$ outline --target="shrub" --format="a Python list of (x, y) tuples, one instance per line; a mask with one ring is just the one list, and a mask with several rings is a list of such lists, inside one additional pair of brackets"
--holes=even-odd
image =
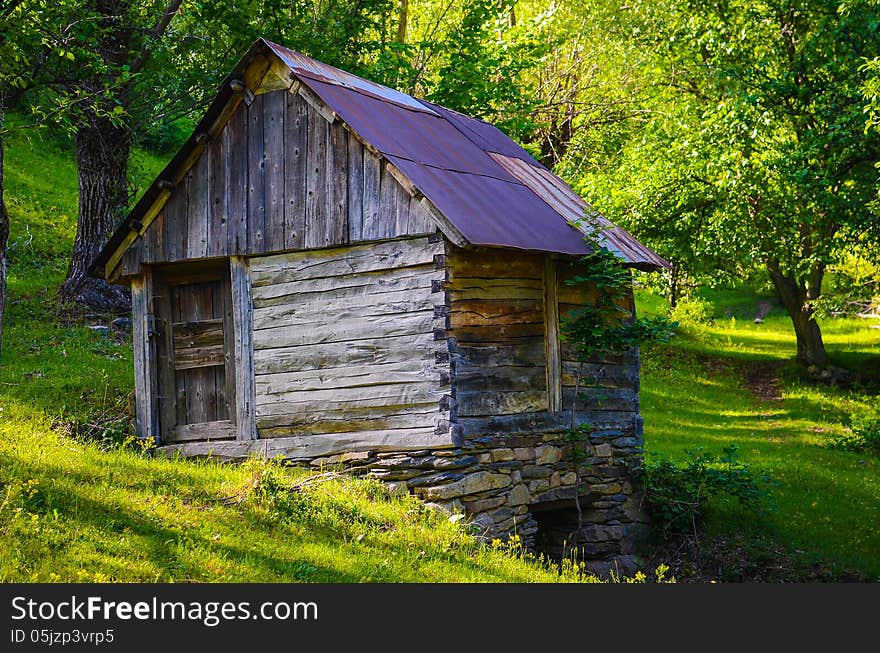
[(727, 499), (736, 501), (744, 508), (763, 514), (772, 507), (769, 489), (772, 480), (765, 474), (756, 472), (739, 460), (736, 446), (723, 448), (721, 455), (695, 450), (687, 450), (685, 463), (679, 464), (664, 458), (646, 461), (641, 472), (645, 504), (652, 518), (654, 527), (665, 536), (674, 533), (696, 533), (702, 527), (712, 501), (718, 499)]
[(851, 434), (842, 435), (834, 437), (825, 445), (829, 448), (863, 454), (880, 455), (880, 415), (874, 414), (854, 415), (851, 420)]
[(670, 310), (670, 318), (674, 321), (682, 325), (691, 325), (705, 323), (710, 321), (714, 318), (715, 307), (711, 302), (697, 297), (691, 297), (679, 300), (675, 307)]

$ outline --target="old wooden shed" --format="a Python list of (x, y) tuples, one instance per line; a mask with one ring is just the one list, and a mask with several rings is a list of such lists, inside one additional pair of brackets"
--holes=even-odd
[[(492, 535), (515, 531), (530, 540), (542, 523), (546, 532), (568, 528), (556, 507), (571, 505), (576, 485), (561, 436), (573, 400), (574, 355), (559, 337), (559, 316), (587, 299), (581, 290), (563, 283), (586, 248), (582, 235), (602, 226), (602, 241), (628, 266), (653, 270), (666, 262), (592, 210), (568, 186), (492, 125), (365, 80), (261, 39), (228, 76), (194, 134), (153, 183), (94, 263), (93, 273), (132, 288), (138, 431), (171, 452), (239, 459), (254, 453), (314, 464), (340, 462), (409, 488), (449, 510), (465, 510)], [(597, 384), (578, 398), (577, 417), (598, 426), (588, 446), (590, 468), (581, 491), (590, 507), (580, 539), (593, 557), (626, 555), (630, 531), (640, 523), (629, 483), (629, 470), (638, 460), (641, 443), (638, 351), (588, 365)]]

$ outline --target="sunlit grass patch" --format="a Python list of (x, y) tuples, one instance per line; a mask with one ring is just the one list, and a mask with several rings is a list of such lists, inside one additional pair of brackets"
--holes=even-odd
[[(683, 459), (686, 450), (700, 447), (717, 452), (726, 446), (737, 445), (743, 461), (768, 472), (780, 484), (772, 491), (779, 509), (763, 520), (729, 511), (721, 511), (709, 524), (710, 530), (722, 533), (749, 532), (774, 538), (809, 557), (836, 563), (880, 579), (880, 532), (876, 527), (880, 515), (880, 459), (824, 448), (829, 439), (848, 432), (852, 416), (878, 407), (878, 397), (872, 393), (818, 385), (800, 380), (792, 364), (796, 342), (787, 316), (770, 314), (761, 325), (734, 318), (718, 318), (712, 323), (688, 326), (669, 343), (644, 352), (641, 400), (647, 451)], [(831, 360), (851, 363), (856, 370), (880, 366), (880, 330), (871, 328), (872, 320), (834, 318), (821, 322)], [(756, 393), (749, 380), (757, 366), (774, 371), (780, 397), (769, 400)], [(663, 301), (639, 296), (650, 308), (662, 309)], [(715, 293), (714, 302), (723, 306), (723, 294)]]

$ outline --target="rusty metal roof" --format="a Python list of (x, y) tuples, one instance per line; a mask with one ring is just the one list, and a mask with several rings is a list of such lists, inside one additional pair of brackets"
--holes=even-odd
[(259, 39), (226, 79), (196, 130), (148, 189), (93, 263), (91, 272), (103, 277), (104, 267), (156, 201), (161, 201), (161, 180), (169, 178), (184, 164), (198, 143), (198, 134), (217, 120), (230, 96), (230, 81), (240, 76), (258, 53), (269, 51), (290, 69), (290, 73), (324, 101), (349, 127), (402, 171), (414, 185), (472, 245), (578, 255), (590, 252), (583, 235), (593, 233), (629, 266), (649, 270), (669, 266), (665, 260), (599, 214), (574, 191), (495, 126), (347, 73), (271, 42)]
[(352, 129), (398, 167), (471, 244), (578, 255), (590, 251), (582, 236), (595, 233), (603, 245), (634, 267), (653, 269), (667, 265), (666, 261), (599, 214), (573, 190), (495, 126), (357, 77), (270, 42), (265, 44), (290, 67), (292, 73), (322, 99)]

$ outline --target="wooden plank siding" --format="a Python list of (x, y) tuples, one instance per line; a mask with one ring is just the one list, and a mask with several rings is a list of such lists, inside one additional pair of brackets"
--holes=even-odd
[[(579, 364), (576, 349), (572, 343), (563, 341), (560, 345), (562, 400), (563, 411), (571, 411), (576, 383), (579, 387), (577, 411), (620, 411), (637, 413), (639, 409), (639, 373), (640, 359), (638, 349), (624, 354), (597, 354), (588, 362)], [(574, 261), (561, 260), (556, 262), (556, 267), (559, 321), (563, 323), (570, 314), (593, 300), (595, 290), (581, 285), (572, 285), (565, 283), (579, 273), (578, 264)], [(633, 311), (633, 300), (631, 292), (624, 300), (624, 307)], [(582, 377), (577, 384), (578, 374)]]
[(223, 129), (206, 143), (201, 155), (172, 191), (167, 202), (142, 236), (135, 240), (121, 260), (120, 277), (138, 276), (141, 264), (157, 264), (216, 257), (249, 256), (435, 233), (437, 227), (420, 200), (397, 181), (390, 165), (372, 152), (341, 121), (331, 123), (299, 94), (281, 90), (257, 95), (250, 104), (240, 103)]
[(560, 324), (569, 312), (591, 301), (590, 289), (565, 284), (578, 272), (573, 260), (499, 249), (464, 249), (450, 245), (447, 260), (449, 280), (446, 285), (448, 319), (446, 333), (451, 354), (454, 429), (463, 437), (546, 428), (565, 429), (569, 422), (577, 374), (581, 376), (575, 421), (589, 421), (601, 429), (630, 429), (638, 413), (639, 352), (635, 351), (622, 355), (602, 355), (587, 363), (579, 363), (574, 347), (560, 338)]
[(548, 410), (544, 319), (544, 256), (506, 250), (466, 250), (454, 247), (448, 259), (451, 280), (447, 285), (449, 310), (447, 335), (451, 338), (456, 418), (504, 415)]
[(253, 311), (253, 333), (256, 422), (260, 438), (281, 438), (320, 435), (373, 433), (377, 444), (391, 440), (405, 442), (451, 445), (448, 413), (450, 372), (445, 340), (435, 340), (435, 331), (445, 324), (436, 307), (444, 303), (442, 263), (446, 243), (423, 237), (254, 258), (249, 260)]

